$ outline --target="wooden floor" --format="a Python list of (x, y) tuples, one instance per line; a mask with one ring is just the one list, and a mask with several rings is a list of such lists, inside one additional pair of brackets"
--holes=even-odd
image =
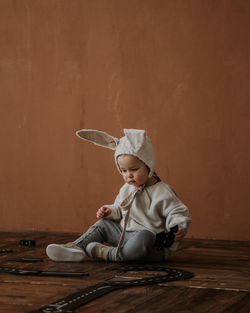
[[(232, 313), (250, 313), (250, 242), (237, 242), (185, 239), (178, 253), (163, 264), (158, 265), (181, 269), (193, 272), (195, 276), (191, 279), (185, 281), (171, 282), (148, 286), (138, 287), (132, 287), (115, 291), (86, 304), (74, 311), (78, 313), (84, 312), (93, 313), (107, 312), (126, 313), (138, 312), (157, 313), (197, 313), (217, 313), (221, 312)], [(46, 258), (45, 249), (48, 243), (65, 243), (76, 238), (75, 234), (41, 233), (19, 233), (1, 232), (0, 237), (0, 249), (13, 249), (12, 253), (0, 253), (0, 267), (9, 267), (45, 270), (82, 271), (88, 272), (88, 276), (77, 278), (26, 276), (19, 276), (0, 272), (0, 313), (21, 313), (39, 309), (44, 305), (49, 304), (86, 287), (111, 279), (115, 276), (119, 279), (124, 278), (124, 273), (106, 271), (106, 267), (110, 267), (110, 263), (96, 261), (89, 259), (81, 263), (55, 263)], [(29, 258), (41, 258), (42, 262), (30, 263), (22, 263), (13, 261), (10, 259), (22, 257)], [(32, 248), (19, 246), (20, 239), (36, 239), (36, 247)], [(127, 272), (125, 276), (130, 278), (152, 276), (152, 273), (144, 272)]]

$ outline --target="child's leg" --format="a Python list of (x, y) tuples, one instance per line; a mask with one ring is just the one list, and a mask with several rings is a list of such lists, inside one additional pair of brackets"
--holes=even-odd
[(152, 232), (145, 230), (141, 230), (143, 231), (130, 232), (126, 232), (123, 246), (120, 251), (117, 260), (115, 258), (116, 248), (111, 249), (109, 253), (109, 260), (112, 261), (125, 262), (129, 261), (133, 261), (143, 259), (148, 256), (151, 252), (153, 248), (155, 241), (155, 236)]
[(73, 242), (77, 245), (77, 246), (85, 250), (88, 244), (94, 242), (102, 243), (105, 242), (111, 245), (112, 246), (117, 246), (118, 243), (122, 232), (122, 230), (121, 226), (117, 223), (111, 220), (105, 219), (101, 219), (98, 221), (88, 229), (86, 233), (85, 233)]
[[(114, 246), (117, 245), (122, 232), (122, 227), (113, 221), (109, 220), (101, 219), (88, 229), (88, 231), (76, 240), (73, 242), (66, 244), (51, 244), (47, 246), (46, 251), (48, 257), (54, 261), (59, 262), (80, 262), (85, 258), (86, 254), (86, 248), (89, 243), (96, 242), (105, 242), (109, 243)], [(109, 246), (103, 254), (107, 257), (110, 249)]]
[(152, 232), (145, 230), (133, 232), (126, 232), (125, 235), (123, 245), (120, 251), (117, 259), (115, 258), (116, 250), (118, 244), (122, 233), (122, 227), (117, 223), (111, 220), (105, 219), (101, 219), (89, 228), (87, 232), (74, 241), (74, 244), (81, 248), (85, 251), (89, 243), (101, 243), (105, 242), (111, 245), (113, 247), (108, 251), (107, 260), (111, 261), (124, 262), (139, 260), (141, 259), (149, 261), (163, 261), (164, 257), (162, 251), (155, 253), (155, 249), (154, 245), (155, 241), (155, 236)]

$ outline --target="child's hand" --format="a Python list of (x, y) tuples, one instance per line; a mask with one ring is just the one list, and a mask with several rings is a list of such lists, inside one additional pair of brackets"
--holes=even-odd
[(175, 234), (175, 241), (179, 241), (183, 239), (185, 235), (182, 229), (180, 227), (178, 231), (178, 232), (173, 233)]
[(109, 215), (110, 213), (111, 215), (111, 209), (106, 207), (102, 207), (97, 211), (96, 215), (98, 220), (99, 219), (103, 218)]

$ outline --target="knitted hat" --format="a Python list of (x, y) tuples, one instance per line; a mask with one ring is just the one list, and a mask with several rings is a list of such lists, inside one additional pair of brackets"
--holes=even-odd
[(154, 170), (154, 156), (152, 144), (149, 138), (146, 134), (146, 130), (128, 129), (124, 129), (125, 136), (119, 139), (101, 131), (88, 129), (83, 129), (76, 132), (76, 135), (80, 138), (92, 142), (97, 145), (114, 150), (116, 151), (114, 155), (116, 164), (119, 171), (120, 172), (119, 166), (117, 160), (118, 156), (125, 154), (134, 156), (138, 158), (146, 164), (149, 169), (149, 177), (153, 176)]

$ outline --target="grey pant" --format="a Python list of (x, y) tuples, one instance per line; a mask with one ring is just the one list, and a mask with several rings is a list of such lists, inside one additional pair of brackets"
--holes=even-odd
[(116, 248), (119, 242), (122, 232), (122, 227), (117, 223), (112, 220), (102, 219), (98, 221), (87, 230), (88, 231), (74, 241), (75, 244), (85, 250), (88, 244), (92, 242), (107, 243), (113, 247), (110, 251), (108, 257), (109, 261), (125, 262), (141, 260), (151, 262), (159, 262), (164, 261), (164, 255), (163, 250), (158, 250), (154, 247), (155, 239), (155, 235), (151, 232), (146, 230), (136, 231), (129, 231), (125, 232), (124, 240), (117, 259), (115, 259)]

